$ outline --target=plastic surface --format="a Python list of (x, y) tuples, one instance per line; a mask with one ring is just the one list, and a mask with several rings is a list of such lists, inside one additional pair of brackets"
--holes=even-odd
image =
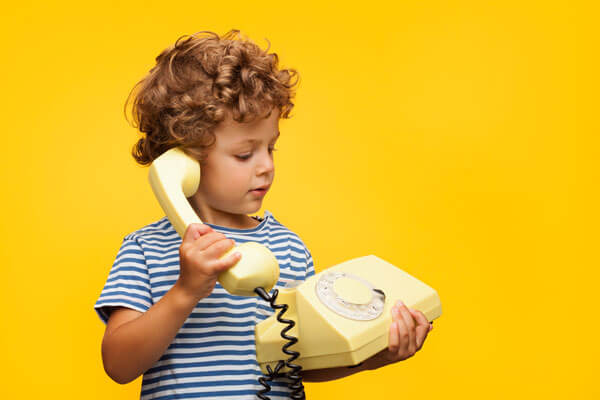
[[(300, 357), (293, 361), (305, 370), (355, 365), (388, 347), (389, 329), (392, 321), (391, 308), (397, 300), (401, 300), (410, 308), (420, 310), (431, 321), (439, 317), (442, 312), (440, 298), (435, 290), (402, 270), (374, 255), (370, 255), (349, 260), (328, 269), (310, 278), (295, 288), (281, 290), (278, 299), (277, 304), (287, 303), (290, 307), (283, 317), (295, 321), (296, 325), (286, 333), (299, 339), (289, 350), (300, 352)], [(317, 296), (316, 286), (322, 274), (340, 271), (360, 277), (371, 285), (385, 294), (384, 310), (377, 318), (370, 320), (357, 320), (346, 317), (328, 307)], [(267, 364), (274, 368), (278, 360), (284, 360), (289, 357), (280, 350), (286, 342), (279, 334), (285, 325), (277, 321), (274, 315), (256, 325), (255, 330), (257, 359), (262, 371), (266, 372)], [(342, 281), (338, 288), (340, 298), (351, 303), (361, 304), (368, 300), (367, 292), (372, 289), (366, 287), (356, 291), (356, 295), (352, 295), (352, 288), (357, 282)]]
[[(153, 191), (160, 205), (177, 232), (182, 237), (190, 223), (202, 223), (186, 198), (191, 196), (197, 191), (200, 180), (200, 166), (198, 162), (187, 155), (180, 148), (174, 148), (167, 151), (153, 161), (149, 169), (149, 181)], [(254, 287), (262, 287), (268, 291), (275, 285), (279, 277), (279, 266), (276, 258), (266, 246), (255, 242), (247, 242), (233, 247), (220, 258), (226, 257), (233, 252), (238, 251), (243, 255), (236, 265), (219, 275), (219, 282), (231, 294), (243, 296), (255, 296)]]

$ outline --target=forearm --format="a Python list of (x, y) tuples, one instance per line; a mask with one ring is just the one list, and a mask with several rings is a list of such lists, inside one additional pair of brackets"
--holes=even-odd
[(105, 334), (102, 344), (102, 354), (105, 370), (112, 379), (121, 384), (130, 382), (145, 372), (162, 356), (197, 303), (197, 299), (191, 298), (184, 293), (176, 284), (160, 300), (144, 313), (138, 317), (119, 326), (111, 332)]
[(355, 367), (337, 367), (331, 368), (300, 371), (304, 381), (309, 382), (321, 382), (335, 380), (360, 372), (372, 369), (374, 369), (369, 360), (365, 360), (364, 362)]

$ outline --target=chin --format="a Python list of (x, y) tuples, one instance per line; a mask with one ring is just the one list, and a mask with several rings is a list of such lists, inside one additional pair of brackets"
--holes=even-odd
[(251, 206), (247, 209), (246, 214), (255, 213), (260, 210), (260, 209), (262, 206), (262, 200), (256, 203), (258, 204), (255, 206)]
[(252, 208), (247, 212), (245, 213), (248, 214), (255, 213), (259, 211), (262, 205), (262, 202), (258, 207), (254, 207)]

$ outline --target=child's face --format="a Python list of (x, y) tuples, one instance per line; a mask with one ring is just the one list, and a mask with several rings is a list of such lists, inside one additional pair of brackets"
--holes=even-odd
[(232, 120), (230, 116), (216, 127), (215, 132), (216, 141), (208, 151), (205, 159), (201, 166), (201, 177), (198, 191), (190, 200), (203, 222), (225, 226), (245, 228), (256, 224), (246, 215), (260, 210), (266, 190), (261, 192), (252, 191), (258, 188), (271, 186), (274, 178), (273, 148), (279, 135), (279, 110), (275, 108), (267, 119), (259, 118), (251, 123), (239, 123)]

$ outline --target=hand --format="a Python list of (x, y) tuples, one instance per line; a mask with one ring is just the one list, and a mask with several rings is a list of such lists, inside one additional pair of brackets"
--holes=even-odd
[(430, 324), (423, 313), (417, 310), (408, 309), (402, 302), (398, 301), (391, 311), (392, 315), (392, 322), (389, 333), (389, 343), (388, 348), (375, 355), (369, 359), (369, 369), (374, 369), (412, 357), (416, 352), (420, 350), (428, 334), (433, 328), (432, 322)]
[(221, 258), (223, 254), (231, 249), (235, 244), (234, 240), (229, 239), (223, 234), (215, 231), (209, 226), (205, 224), (193, 223), (187, 227), (179, 249), (180, 263), (180, 273), (176, 285), (182, 289), (188, 296), (197, 301), (210, 295), (220, 274), (235, 265), (241, 257), (240, 252), (234, 252), (226, 257)]

